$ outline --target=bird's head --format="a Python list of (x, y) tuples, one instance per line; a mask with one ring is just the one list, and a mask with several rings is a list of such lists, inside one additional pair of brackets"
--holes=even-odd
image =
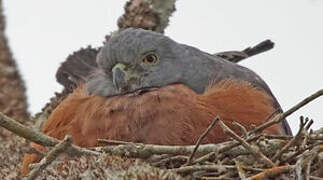
[(111, 37), (99, 53), (97, 57), (97, 62), (99, 69), (93, 76), (93, 77), (87, 84), (88, 92), (102, 96), (111, 96), (123, 94), (145, 88), (160, 87), (171, 84), (178, 83), (182, 83), (190, 85), (191, 81), (198, 87), (200, 84), (192, 81), (199, 81), (198, 79), (194, 80), (194, 77), (200, 67), (192, 60), (192, 49), (188, 49), (187, 46), (182, 45), (161, 34), (141, 29), (129, 28)]

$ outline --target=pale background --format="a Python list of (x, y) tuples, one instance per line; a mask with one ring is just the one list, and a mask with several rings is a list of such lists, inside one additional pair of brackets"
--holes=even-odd
[[(244, 61), (241, 64), (250, 68), (255, 71), (267, 82), (285, 110), (296, 104), (304, 98), (322, 88), (323, 68), (323, 0), (246, 0), (242, 1), (226, 0), (205, 0), (201, 1), (193, 0), (181, 0), (176, 3), (177, 10), (171, 18), (170, 26), (166, 30), (166, 34), (179, 42), (191, 45), (211, 53), (227, 50), (241, 50), (250, 45), (254, 45), (268, 38), (276, 42), (275, 49)], [(74, 0), (63, 1), (35, 0), (24, 1), (20, 0), (5, 0), (5, 13), (7, 17), (7, 33), (10, 45), (27, 86), (29, 109), (33, 114), (39, 111), (54, 93), (56, 91), (60, 91), (61, 87), (55, 80), (55, 72), (59, 65), (70, 53), (88, 45), (96, 47), (101, 45), (105, 35), (117, 29), (116, 23), (117, 19), (123, 12), (123, 7), (126, 1), (118, 0), (111, 1), (105, 0), (86, 1)], [(323, 96), (287, 118), (295, 134), (299, 123), (298, 117), (302, 115), (313, 118), (315, 122), (312, 127), (316, 129), (323, 126)]]

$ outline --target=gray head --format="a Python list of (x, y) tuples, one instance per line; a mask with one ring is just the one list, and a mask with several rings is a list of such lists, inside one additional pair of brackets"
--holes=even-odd
[(87, 84), (88, 92), (103, 96), (111, 96), (135, 91), (142, 88), (159, 87), (176, 83), (183, 83), (189, 86), (194, 90), (198, 92), (202, 92), (207, 84), (208, 78), (206, 74), (212, 70), (206, 69), (208, 64), (213, 63), (209, 58), (204, 58), (209, 55), (194, 48), (182, 45), (161, 34), (141, 29), (137, 29), (129, 28), (113, 36), (109, 40), (101, 50), (97, 57), (97, 61), (99, 69), (93, 76), (93, 77)]

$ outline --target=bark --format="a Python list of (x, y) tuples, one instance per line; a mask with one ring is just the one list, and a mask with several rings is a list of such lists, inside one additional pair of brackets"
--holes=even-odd
[(13, 118), (21, 122), (23, 122), (28, 119), (29, 115), (27, 111), (27, 105), (25, 92), (26, 92), (25, 86), (24, 82), (21, 77), (14, 59), (13, 60), (12, 54), (8, 45), (8, 42), (5, 35), (5, 18), (3, 14), (3, 4), (2, 0), (0, 0), (0, 111)]
[(175, 0), (131, 0), (126, 3), (125, 8), (125, 13), (119, 18), (118, 23), (118, 28), (123, 29), (130, 27), (141, 28), (158, 32), (163, 33), (169, 22), (169, 18), (175, 10)]

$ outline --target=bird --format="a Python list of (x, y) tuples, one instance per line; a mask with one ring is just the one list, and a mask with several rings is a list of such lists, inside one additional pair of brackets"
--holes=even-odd
[[(42, 128), (42, 132), (47, 135), (61, 140), (68, 134), (72, 136), (74, 144), (83, 147), (94, 147), (99, 146), (97, 139), (106, 139), (162, 145), (194, 145), (199, 137), (217, 116), (238, 134), (242, 133), (238, 127), (234, 126), (232, 122), (237, 122), (249, 130), (264, 123), (275, 112), (282, 111), (280, 106), (267, 84), (252, 70), (226, 60), (221, 57), (204, 52), (194, 47), (179, 43), (162, 34), (137, 28), (129, 28), (111, 36), (98, 52), (91, 52), (91, 58), (94, 54), (96, 59), (89, 62), (82, 62), (77, 58), (64, 62), (56, 75), (59, 82), (72, 91), (53, 111)], [(230, 137), (224, 133), (220, 127), (215, 126), (204, 139), (202, 143), (217, 143), (227, 141)], [(287, 121), (283, 119), (282, 123), (269, 127), (263, 131), (272, 134), (292, 134)], [(36, 154), (25, 154), (22, 169), (23, 174), (29, 173), (28, 165), (39, 161), (40, 157)], [(45, 151), (44, 146), (32, 143), (32, 147), (40, 151)]]

